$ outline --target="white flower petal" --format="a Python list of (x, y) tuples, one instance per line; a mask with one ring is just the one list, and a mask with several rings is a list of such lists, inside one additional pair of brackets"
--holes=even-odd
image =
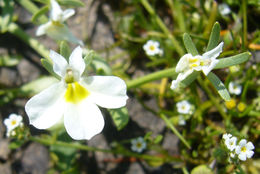
[(50, 50), (50, 55), (49, 55), (53, 62), (53, 68), (54, 72), (60, 76), (60, 77), (64, 77), (66, 72), (66, 68), (68, 65), (68, 64), (65, 58), (59, 54), (52, 50)]
[(50, 28), (51, 22), (48, 22), (39, 26), (36, 32), (36, 36), (40, 36), (46, 34), (46, 30), (48, 29), (49, 26)]
[(50, 14), (50, 18), (55, 21), (60, 21), (62, 16), (62, 10), (58, 3), (54, 0), (51, 0), (51, 7)]
[(251, 158), (254, 154), (254, 152), (252, 151), (248, 151), (246, 155), (248, 157), (246, 158)]
[(239, 143), (239, 145), (240, 147), (245, 146), (246, 146), (247, 140), (246, 139), (242, 139)]
[(126, 105), (126, 101), (128, 98), (126, 94), (126, 86), (125, 82), (121, 79), (115, 76), (92, 76), (85, 79), (84, 80), (84, 84), (89, 92), (90, 90), (90, 95), (89, 97), (93, 102), (102, 107), (109, 108), (118, 108), (122, 107)]
[(78, 46), (78, 47), (74, 49), (69, 58), (69, 64), (73, 69), (78, 71), (80, 76), (81, 76), (85, 69), (85, 63), (82, 57), (82, 50), (80, 46)]
[(75, 14), (75, 10), (73, 9), (65, 9), (67, 10), (63, 11), (63, 19), (62, 17), (63, 22), (67, 20), (67, 19)]
[(222, 49), (224, 44), (222, 41), (218, 46), (211, 50), (207, 52), (202, 55), (202, 59), (214, 59), (219, 56), (222, 51)]
[(211, 73), (211, 69), (212, 71), (217, 64), (218, 64), (219, 60), (215, 59), (209, 64), (211, 65), (207, 66), (202, 66), (202, 70), (205, 75), (207, 76), (210, 71)]
[(245, 161), (246, 161), (246, 154), (244, 153), (240, 153), (238, 156), (240, 160)]
[(236, 146), (235, 151), (236, 154), (240, 154), (241, 152), (241, 147), (240, 146)]
[(76, 105), (72, 104), (69, 104), (66, 109), (66, 111), (64, 115), (64, 124), (66, 129), (68, 133), (73, 139), (78, 140), (86, 139), (90, 139), (97, 134), (101, 132), (104, 126), (104, 120), (100, 110), (99, 109), (96, 105), (90, 102), (89, 103), (88, 97), (87, 99)]
[(178, 72), (176, 73), (181, 72), (185, 70), (188, 69), (189, 64), (188, 60), (190, 56), (191, 57), (193, 56), (191, 54), (186, 54), (182, 56), (176, 66), (175, 71)]
[(255, 148), (253, 144), (251, 143), (253, 142), (249, 142), (246, 144), (246, 148), (249, 150), (251, 150)]
[(39, 129), (44, 129), (48, 128), (52, 126), (56, 123), (62, 118), (64, 111), (64, 97), (65, 89), (62, 82), (60, 82), (52, 85), (48, 88), (44, 90), (30, 99), (26, 104), (25, 106), (25, 110), (29, 118), (30, 123), (34, 126)]
[(175, 80), (173, 80), (171, 84), (171, 87), (169, 87), (173, 90), (177, 88), (179, 83), (179, 81)]

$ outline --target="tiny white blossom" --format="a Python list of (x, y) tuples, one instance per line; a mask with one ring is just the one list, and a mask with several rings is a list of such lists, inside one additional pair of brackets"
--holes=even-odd
[(125, 106), (127, 98), (126, 91), (126, 83), (121, 79), (114, 76), (94, 76), (84, 77), (82, 75), (85, 70), (85, 63), (82, 57), (82, 51), (81, 47), (77, 47), (73, 51), (70, 56), (68, 61), (61, 55), (51, 50), (49, 55), (53, 62), (53, 71), (62, 78), (59, 82), (55, 83), (30, 99), (25, 106), (25, 110), (29, 118), (30, 124), (39, 129), (46, 129), (51, 127), (62, 120), (64, 122), (65, 128), (68, 133), (75, 140), (88, 139), (101, 132), (104, 126), (104, 120), (101, 112), (98, 106), (106, 108), (119, 108)]
[(195, 70), (196, 71), (201, 71), (207, 76), (210, 71), (216, 66), (219, 61), (219, 60), (216, 59), (222, 51), (223, 46), (223, 42), (221, 42), (218, 46), (211, 50), (205, 53), (201, 56), (202, 55), (191, 56), (193, 55), (189, 53), (182, 56), (177, 64), (175, 71), (178, 73), (177, 79), (172, 81), (171, 89), (173, 89), (173, 90), (177, 88), (180, 81), (181, 82), (183, 80)]
[(146, 149), (146, 143), (142, 137), (138, 137), (138, 138), (131, 140), (132, 147), (131, 145), (132, 152), (133, 151), (140, 153), (144, 150)]
[(55, 0), (51, 0), (50, 18), (48, 22), (39, 26), (36, 32), (36, 36), (40, 36), (46, 34), (50, 37), (56, 40), (65, 40), (74, 43), (78, 44), (83, 45), (83, 42), (77, 39), (70, 31), (65, 23), (66, 20), (70, 17), (75, 14), (75, 11), (72, 9), (68, 9), (63, 11), (59, 5)]
[(179, 102), (176, 104), (177, 108), (177, 111), (182, 114), (191, 114), (192, 110), (192, 105), (186, 100)]
[(232, 135), (227, 133), (225, 133), (224, 135), (223, 133), (223, 138), (224, 140), (229, 139), (233, 136)]
[(185, 125), (186, 125), (186, 121), (184, 117), (181, 115), (180, 115), (178, 120), (178, 124), (182, 126)]
[(11, 113), (8, 119), (7, 117), (4, 121), (4, 123), (7, 128), (8, 132), (10, 131), (10, 132), (16, 128), (17, 127), (22, 125), (22, 116), (12, 113), (12, 115)]
[(236, 147), (235, 151), (238, 156), (239, 159), (243, 161), (244, 161), (248, 158), (251, 158), (252, 157), (254, 153), (253, 148), (254, 150), (254, 144), (253, 146), (252, 142), (248, 142), (247, 144), (247, 140), (243, 139), (238, 143), (240, 144)]
[(237, 138), (235, 137), (230, 137), (232, 138), (228, 138), (225, 140), (225, 144), (230, 151), (232, 151), (236, 148), (236, 144)]
[(162, 56), (163, 52), (163, 50), (159, 48), (159, 44), (160, 46), (159, 42), (151, 40), (149, 40), (143, 47), (143, 48), (148, 56), (154, 56), (158, 54), (158, 55)]
[(229, 154), (231, 158), (235, 158), (235, 153), (234, 152), (230, 152)]
[(230, 82), (228, 87), (229, 89), (229, 91), (231, 94), (240, 95), (242, 91), (242, 86), (238, 84), (235, 82)]
[(229, 7), (226, 3), (223, 3), (219, 5), (218, 8), (219, 11), (222, 16), (223, 16), (227, 15), (231, 13), (231, 11)]

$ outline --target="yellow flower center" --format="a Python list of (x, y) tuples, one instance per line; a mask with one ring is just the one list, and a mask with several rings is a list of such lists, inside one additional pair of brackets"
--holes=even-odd
[(245, 151), (247, 150), (245, 146), (241, 148), (242, 153), (243, 152), (247, 152)]
[(56, 26), (57, 27), (63, 27), (65, 25), (63, 24), (62, 23), (58, 21), (53, 21), (52, 19), (52, 25)]
[(237, 109), (241, 112), (243, 112), (246, 108), (246, 104), (242, 102), (240, 102), (237, 107)]
[(189, 58), (189, 64), (190, 68), (196, 67), (199, 66), (199, 59), (197, 58)]
[(155, 47), (152, 45), (148, 48), (153, 51), (154, 49), (155, 51)]
[(142, 143), (138, 142), (136, 145), (137, 148), (141, 148), (142, 147)]
[(16, 120), (12, 120), (11, 123), (11, 125), (16, 125), (17, 121), (16, 123)]
[(74, 83), (68, 83), (67, 89), (65, 95), (65, 100), (68, 102), (75, 104), (79, 103), (81, 101), (87, 97), (90, 93), (89, 91), (78, 83), (76, 82), (72, 82)]
[(236, 101), (233, 99), (230, 100), (225, 102), (225, 104), (228, 110), (229, 109), (233, 109), (236, 105)]

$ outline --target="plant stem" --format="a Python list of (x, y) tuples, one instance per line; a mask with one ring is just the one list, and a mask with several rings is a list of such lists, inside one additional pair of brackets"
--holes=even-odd
[(177, 75), (175, 71), (175, 68), (171, 68), (167, 69), (155, 72), (156, 73), (152, 73), (136, 79), (131, 80), (127, 82), (127, 87), (128, 89), (135, 88), (149, 82), (161, 79), (166, 77), (170, 77), (175, 78), (176, 74)]
[(188, 149), (192, 149), (191, 148), (189, 144), (185, 139), (178, 131), (170, 121), (165, 115), (161, 113), (160, 115), (159, 113), (160, 118), (162, 118), (166, 124), (173, 132), (184, 144)]
[(20, 28), (17, 24), (13, 23), (11, 23), (8, 27), (8, 31), (18, 37), (31, 47), (39, 54), (45, 58), (49, 58), (49, 51), (39, 42), (35, 39), (30, 36)]
[(184, 54), (184, 50), (183, 49), (180, 45), (178, 41), (176, 39), (171, 33), (163, 22), (158, 15), (157, 16), (154, 10), (147, 0), (141, 0), (141, 2), (144, 7), (152, 17), (154, 17), (156, 22), (157, 22), (158, 25), (161, 29), (169, 38), (172, 42), (178, 54), (181, 56)]
[(245, 50), (247, 46), (247, 0), (242, 0), (242, 6), (243, 22), (243, 30), (242, 49)]

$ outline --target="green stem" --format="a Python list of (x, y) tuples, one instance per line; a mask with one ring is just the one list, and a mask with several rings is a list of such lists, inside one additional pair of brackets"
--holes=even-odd
[(160, 157), (159, 157), (152, 155), (139, 154), (129, 151), (121, 151), (119, 152), (115, 150), (104, 149), (98, 148), (93, 147), (81, 144), (75, 143), (69, 143), (65, 142), (46, 139), (45, 139), (34, 137), (31, 136), (30, 139), (32, 141), (37, 142), (44, 145), (48, 146), (52, 146), (53, 145), (65, 147), (74, 148), (81, 150), (88, 151), (96, 152), (96, 151), (105, 153), (118, 154), (123, 155), (129, 157), (135, 157), (140, 159), (156, 161), (160, 161), (164, 160)]
[(163, 70), (153, 73), (149, 74), (145, 76), (132, 80), (128, 81), (127, 83), (127, 87), (128, 89), (135, 88), (149, 82), (161, 79), (165, 77), (173, 77), (173, 78), (177, 75), (175, 71), (175, 68), (170, 68), (168, 69)]
[(172, 42), (178, 54), (181, 56), (184, 54), (184, 50), (183, 49), (180, 45), (178, 41), (176, 39), (171, 33), (163, 22), (158, 15), (157, 16), (154, 10), (147, 0), (141, 0), (141, 2), (144, 7), (152, 17), (154, 17), (156, 22), (157, 22), (158, 25), (161, 29), (169, 38)]
[(18, 37), (31, 47), (39, 54), (45, 58), (49, 58), (49, 51), (39, 42), (35, 39), (30, 36), (20, 28), (17, 24), (13, 23), (11, 23), (8, 27), (8, 31)]
[(166, 124), (173, 132), (184, 144), (188, 149), (192, 149), (191, 148), (189, 144), (185, 139), (178, 131), (170, 121), (165, 115), (161, 113), (159, 116), (163, 119)]
[(225, 112), (222, 107), (217, 100), (215, 96), (212, 95), (212, 93), (205, 82), (205, 81), (202, 80), (200, 76), (197, 79), (200, 85), (205, 91), (207, 94), (209, 98), (213, 104), (217, 109), (225, 121), (228, 117), (228, 116)]
[(214, 0), (213, 3), (212, 10), (210, 12), (210, 16), (207, 22), (207, 25), (203, 34), (204, 37), (207, 37), (209, 34), (211, 30), (213, 25), (214, 25), (216, 19), (217, 11), (217, 4)]
[(245, 50), (247, 46), (247, 0), (242, 0), (242, 6), (243, 22), (243, 33), (242, 46), (243, 50)]

